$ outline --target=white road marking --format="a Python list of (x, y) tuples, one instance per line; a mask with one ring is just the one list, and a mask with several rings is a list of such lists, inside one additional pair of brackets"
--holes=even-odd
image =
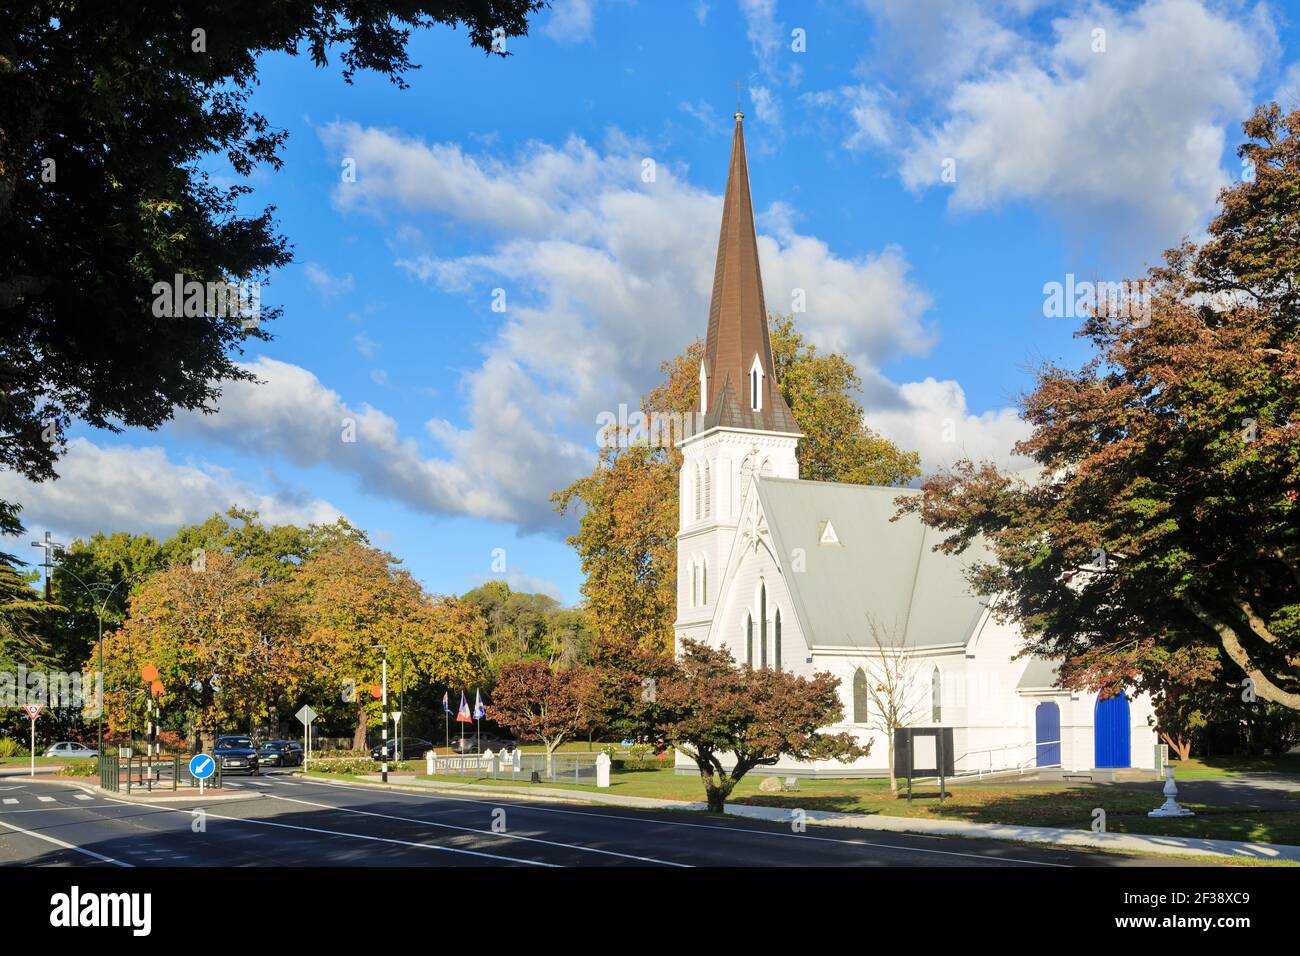
[[(270, 827), (356, 839), (371, 842), (384, 843), (442, 852), (492, 859), (505, 862), (557, 869), (559, 865), (483, 852), (451, 847), (440, 846), (436, 844), (414, 842), (382, 837), (253, 819), (222, 815), (205, 810), (206, 818), (245, 824)], [(174, 812), (190, 815), (191, 810), (182, 808), (160, 806), (152, 809), (162, 812)]]
[(133, 865), (98, 853), (63, 841), (47, 835), (30, 831), (0, 820), (0, 826), (4, 827), (42, 841), (121, 867), (129, 868)]
[(49, 803), (56, 802), (55, 798), (46, 796), (38, 796), (38, 801), (44, 803)]
[(690, 864), (679, 863), (625, 853), (502, 832), (498, 833), (478, 828), (459, 826), (421, 819), (404, 817), (325, 804), (299, 799), (272, 795), (268, 795), (270, 799), (367, 816), (413, 823), (440, 828), (542, 844), (550, 846), (676, 867), (692, 868)]
[(93, 797), (89, 795), (85, 794), (78, 794), (75, 798), (81, 801), (89, 801), (93, 799)]
[[(879, 843), (863, 840), (851, 840), (812, 836), (806, 832), (801, 834), (776, 830), (767, 831), (728, 825), (701, 824), (655, 818), (641, 818), (595, 812), (588, 812), (537, 806), (531, 804), (520, 808), (527, 811), (582, 816), (593, 816), (609, 819), (647, 824), (781, 837), (845, 845), (892, 849), (908, 852), (924, 853), (973, 858), (982, 860), (1061, 868), (1070, 868), (1070, 864), (1018, 859), (957, 851), (939, 850)], [(449, 797), (439, 791), (428, 795), (436, 799), (492, 806), (498, 806), (502, 802), (460, 797)], [(374, 788), (360, 787), (321, 781), (322, 786), (358, 791), (374, 792)], [(503, 793), (502, 797), (513, 797), (515, 802), (528, 799), (527, 794)], [(419, 797), (424, 795), (393, 791), (403, 796)]]
[(2, 802), (6, 805), (13, 805), (19, 802), (16, 798), (4, 798)]

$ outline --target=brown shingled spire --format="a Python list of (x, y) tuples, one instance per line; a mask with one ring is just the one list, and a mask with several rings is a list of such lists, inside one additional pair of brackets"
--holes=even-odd
[[(720, 426), (793, 433), (800, 431), (778, 388), (774, 371), (762, 286), (742, 127), (743, 113), (735, 113), (736, 122), (717, 254), (704, 360), (708, 386), (703, 428)], [(753, 408), (750, 374), (757, 357), (763, 371), (759, 410)]]

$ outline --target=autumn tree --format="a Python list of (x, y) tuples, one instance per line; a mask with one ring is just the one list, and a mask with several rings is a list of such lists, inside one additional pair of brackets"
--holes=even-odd
[[(639, 642), (649, 649), (668, 650), (673, 646), (672, 623), (676, 615), (676, 535), (678, 528), (680, 451), (671, 444), (684, 435), (631, 426), (606, 428), (595, 471), (551, 496), (559, 512), (579, 511), (579, 529), (569, 540), (579, 554), (585, 578), (582, 590), (596, 632)], [(805, 438), (801, 440), (798, 454), (802, 478), (860, 483), (903, 484), (920, 475), (917, 453), (903, 451), (866, 427), (857, 397), (861, 382), (854, 367), (843, 354), (819, 352), (796, 331), (792, 316), (770, 318), (773, 355), (780, 388)], [(681, 421), (699, 409), (699, 368), (704, 346), (698, 339), (684, 351), (661, 365), (664, 382), (642, 397), (642, 420)]]
[[(1212, 647), (1223, 654), (1224, 681), (1247, 682), (1242, 692), (1293, 710), (1300, 710), (1300, 322), (1295, 287), (1295, 226), (1300, 220), (1300, 111), (1283, 116), (1275, 105), (1258, 109), (1244, 127), (1249, 140), (1239, 151), (1255, 174), (1223, 190), (1207, 244), (1173, 248), (1136, 290), (1101, 303), (1081, 327), (1095, 354), (1077, 371), (1046, 365), (1020, 408), (1033, 433), (1014, 448), (1043, 466), (1037, 479), (1002, 474), (992, 465), (964, 461), (924, 482), (924, 495), (900, 502), (902, 512), (917, 511), (927, 525), (948, 532), (941, 548), (958, 553), (980, 536), (995, 558), (976, 567), (972, 582), (982, 593), (1002, 595), (994, 611), (1021, 626), (1031, 653), (1073, 661), (1088, 654), (1120, 658), (1150, 641), (1174, 651), (1184, 647)], [(1131, 686), (1140, 683), (1137, 671), (1124, 679)]]
[(552, 755), (565, 740), (586, 731), (589, 719), (584, 703), (590, 698), (582, 684), (591, 678), (585, 666), (554, 668), (543, 662), (534, 660), (506, 664), (499, 673), (492, 694), (492, 702), (487, 708), (487, 717), (505, 727), (522, 740), (538, 740), (545, 746), (548, 773), (551, 766)]
[(659, 753), (675, 747), (696, 763), (710, 812), (723, 812), (727, 798), (741, 780), (754, 768), (775, 765), (780, 759), (852, 761), (870, 752), (847, 733), (827, 734), (820, 729), (839, 722), (843, 716), (836, 677), (823, 671), (807, 678), (771, 668), (738, 667), (727, 650), (685, 640), (678, 661), (664, 654), (650, 664), (658, 676), (649, 679), (632, 671), (621, 678), (630, 719), (638, 726), (638, 736), (650, 742)]
[[(131, 596), (128, 616), (120, 628), (105, 635), (105, 718), (111, 733), (140, 725), (150, 688), (140, 675), (145, 664), (157, 668), (163, 691), (155, 698), (170, 720), (183, 714), (207, 747), (215, 732), (235, 722), (242, 727), (265, 715), (274, 691), (302, 672), (302, 657), (279, 588), (267, 582), (258, 571), (225, 552), (214, 551), (202, 563), (175, 565), (153, 575)], [(94, 655), (86, 667), (98, 667)]]
[[(472, 606), (454, 599), (432, 600), (390, 554), (351, 540), (314, 552), (285, 584), (299, 631), (299, 644), (312, 677), (315, 698), (332, 711), (344, 708), (356, 722), (353, 749), (364, 748), (369, 724), (380, 717), (380, 703), (368, 691), (381, 680), (382, 652), (376, 648), (385, 647), (392, 668), (400, 667), (409, 683), (467, 686), (481, 677), (484, 669), (481, 647), (484, 634), (483, 619)], [(355, 687), (355, 700), (342, 700), (345, 680)]]

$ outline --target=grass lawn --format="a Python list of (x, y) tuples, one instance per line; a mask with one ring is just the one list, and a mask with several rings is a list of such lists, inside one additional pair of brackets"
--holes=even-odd
[[(27, 767), (31, 765), (31, 759), (27, 756), (9, 757), (0, 758), (0, 766), (7, 767)], [(67, 758), (49, 758), (37, 755), (35, 762), (38, 766), (46, 765), (56, 765), (69, 762)]]
[[(735, 788), (729, 801), (735, 804), (976, 822), (1085, 829), (1092, 825), (1094, 808), (1105, 809), (1107, 831), (1300, 844), (1300, 806), (1294, 811), (1250, 812), (1183, 802), (1198, 815), (1193, 818), (1158, 820), (1145, 815), (1160, 802), (1147, 792), (1082, 784), (1015, 784), (998, 782), (949, 785), (949, 797), (940, 806), (935, 782), (917, 789), (910, 806), (903, 792), (895, 796), (884, 779), (852, 780), (801, 779), (799, 793), (761, 793), (758, 788), (763, 778), (749, 775)], [(679, 775), (667, 770), (612, 772), (609, 794), (702, 802), (705, 793), (697, 776)], [(487, 785), (526, 787), (530, 784), (454, 775), (430, 777), (420, 774), (420, 779)], [(589, 786), (556, 783), (536, 785), (591, 793)]]
[(1171, 760), (1171, 765), (1176, 769), (1176, 778), (1189, 780), (1237, 777), (1244, 773), (1297, 774), (1297, 789), (1300, 789), (1300, 754), (1292, 753), (1281, 757), (1263, 756), (1256, 757), (1236, 756), (1192, 758), (1186, 761)]

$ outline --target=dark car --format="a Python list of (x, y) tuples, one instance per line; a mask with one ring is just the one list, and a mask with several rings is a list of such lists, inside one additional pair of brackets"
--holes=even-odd
[(258, 756), (259, 764), (263, 766), (301, 766), (303, 762), (303, 750), (301, 745), (294, 741), (284, 740), (265, 741), (258, 749)]
[[(427, 751), (435, 749), (435, 745), (427, 740), (415, 737), (393, 738), (387, 741), (389, 761), (396, 761), (400, 758), (407, 760), (422, 759)], [(373, 760), (381, 761), (383, 757), (380, 746), (375, 746), (370, 752)]]
[(498, 736), (485, 734), (480, 736), (473, 734), (467, 734), (463, 739), (459, 738), (453, 739), (451, 745), (454, 752), (458, 754), (472, 754), (484, 752), (491, 750), (495, 753), (499, 753), (503, 750), (514, 750), (517, 745), (516, 741)]
[(252, 738), (247, 736), (227, 736), (216, 739), (213, 755), (221, 759), (222, 775), (243, 773), (251, 775), (258, 775), (260, 771), (259, 757)]

